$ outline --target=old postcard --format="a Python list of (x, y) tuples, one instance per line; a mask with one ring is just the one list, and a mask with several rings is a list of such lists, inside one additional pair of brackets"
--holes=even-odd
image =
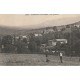
[(67, 66), (76, 66), (80, 65), (80, 14), (0, 14), (0, 65), (7, 66)]

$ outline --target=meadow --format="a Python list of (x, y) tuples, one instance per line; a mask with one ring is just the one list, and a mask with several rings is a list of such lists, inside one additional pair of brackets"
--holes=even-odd
[(0, 66), (79, 66), (80, 65), (79, 58), (80, 57), (69, 57), (63, 56), (63, 63), (60, 63), (60, 61), (59, 56), (49, 55), (48, 56), (49, 62), (46, 62), (46, 56), (43, 54), (18, 54), (4, 53), (0, 53)]

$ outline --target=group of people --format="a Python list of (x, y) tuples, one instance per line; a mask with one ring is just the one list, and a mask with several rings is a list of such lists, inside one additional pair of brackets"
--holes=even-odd
[[(59, 52), (60, 62), (63, 63), (63, 52)], [(48, 56), (48, 52), (49, 52), (47, 49), (46, 56), (46, 62), (49, 62)]]

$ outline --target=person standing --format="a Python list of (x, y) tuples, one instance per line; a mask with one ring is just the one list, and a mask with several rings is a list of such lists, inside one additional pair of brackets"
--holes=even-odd
[(63, 63), (62, 59), (63, 55), (62, 51), (61, 53), (60, 51), (60, 62)]
[(46, 62), (49, 62), (48, 55), (49, 55), (49, 51), (50, 50), (46, 49), (46, 55), (45, 53), (46, 57)]

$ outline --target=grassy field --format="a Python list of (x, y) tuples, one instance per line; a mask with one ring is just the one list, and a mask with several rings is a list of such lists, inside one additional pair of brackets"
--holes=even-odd
[(65, 57), (64, 55), (63, 59), (63, 63), (60, 63), (60, 61), (59, 56), (50, 55), (48, 56), (49, 62), (46, 62), (46, 58), (44, 54), (16, 54), (4, 53), (0, 53), (0, 66), (79, 66), (80, 65), (79, 58), (80, 57)]

